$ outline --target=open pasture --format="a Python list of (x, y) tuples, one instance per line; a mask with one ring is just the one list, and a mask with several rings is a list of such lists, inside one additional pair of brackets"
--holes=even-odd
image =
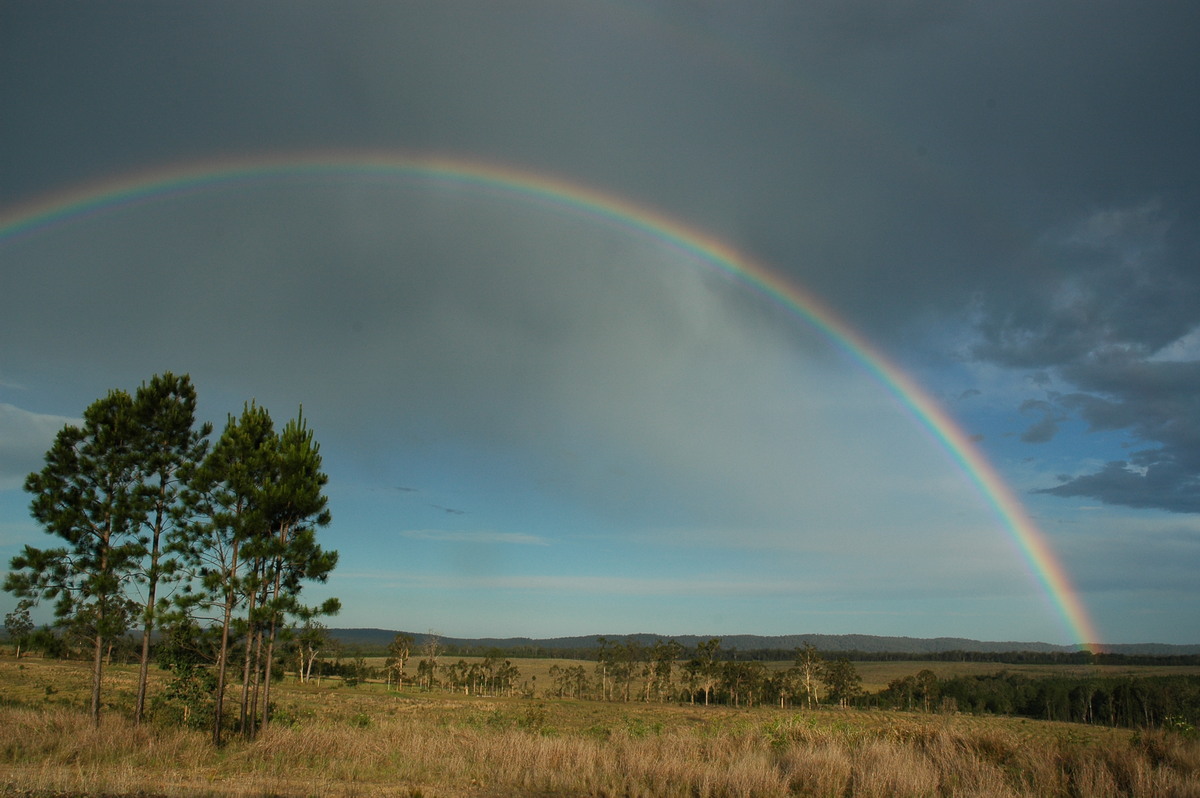
[[(1093, 665), (1009, 664), (988, 662), (904, 661), (863, 661), (853, 663), (862, 678), (862, 686), (868, 693), (885, 689), (893, 680), (915, 675), (925, 668), (935, 673), (939, 679), (990, 674), (1001, 672), (1018, 673), (1034, 678), (1054, 676), (1162, 676), (1179, 674), (1200, 675), (1200, 665), (1164, 666), (1140, 665)], [(591, 675), (596, 663), (588, 660), (549, 658), (510, 658), (520, 672), (520, 684), (528, 683), (539, 695), (547, 691), (551, 683), (550, 669), (555, 666), (562, 668), (583, 665)], [(443, 665), (462, 660), (469, 664), (482, 662), (484, 657), (445, 655), (438, 660)], [(369, 668), (381, 671), (386, 661), (384, 656), (368, 656), (363, 658)], [(769, 670), (784, 670), (794, 665), (791, 660), (763, 662)], [(408, 671), (414, 671), (418, 654), (409, 662)]]
[(276, 722), (251, 743), (234, 738), (221, 749), (211, 748), (206, 733), (169, 727), (154, 721), (134, 728), (124, 710), (131, 701), (132, 669), (117, 665), (108, 670), (109, 702), (99, 730), (93, 729), (85, 712), (88, 672), (85, 663), (0, 659), (0, 795), (295, 795), (498, 796), (502, 795), (757, 796), (1163, 796), (1200, 796), (1200, 743), (1177, 735), (1008, 718), (892, 712), (713, 707), (469, 696), (440, 692), (394, 691), (377, 682), (347, 688), (334, 678), (303, 686), (290, 678), (278, 686)]

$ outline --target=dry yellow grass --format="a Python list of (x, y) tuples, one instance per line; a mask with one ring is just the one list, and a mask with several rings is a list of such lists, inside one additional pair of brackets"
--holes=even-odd
[[(87, 670), (68, 664), (28, 661), (22, 670), (10, 659), (0, 661), (0, 795), (296, 795), (495, 796), (506, 795), (703, 796), (1040, 796), (1200, 798), (1200, 743), (1175, 736), (1005, 718), (924, 715), (896, 712), (785, 711), (465, 697), (461, 695), (390, 693), (377, 684), (355, 688), (282, 684), (275, 694), (294, 723), (273, 725), (253, 742), (234, 740), (221, 750), (211, 748), (204, 733), (148, 725), (134, 728), (120, 711), (108, 711), (99, 730), (92, 728), (83, 709)], [(112, 683), (123, 684), (119, 668)]]

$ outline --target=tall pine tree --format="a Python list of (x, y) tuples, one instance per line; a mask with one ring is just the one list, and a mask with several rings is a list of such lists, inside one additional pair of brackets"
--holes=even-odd
[(28, 545), (11, 562), (4, 589), (22, 597), (54, 599), (57, 620), (86, 630), (93, 643), (91, 715), (96, 726), (100, 723), (102, 678), (106, 646), (127, 631), (129, 603), (125, 591), (138, 570), (144, 548), (137, 535), (147, 504), (141, 481), (138, 447), (140, 437), (133, 399), (125, 391), (114, 391), (86, 408), (81, 428), (70, 424), (60, 431), (47, 454), (44, 470), (28, 475), (24, 489), (33, 495), (30, 512), (47, 533), (60, 537), (67, 545), (43, 550)]
[(207, 451), (207, 438), (213, 427), (206, 423), (197, 428), (195, 420), (196, 392), (187, 374), (178, 378), (168, 371), (141, 385), (133, 398), (138, 437), (135, 454), (139, 462), (145, 510), (139, 541), (143, 548), (143, 568), (139, 580), (144, 586), (142, 609), (142, 636), (138, 688), (135, 709), (135, 722), (141, 722), (145, 709), (151, 639), (160, 610), (158, 592), (161, 581), (176, 576), (175, 560), (170, 556), (174, 542), (184, 531), (183, 525), (187, 515), (185, 480)]
[(277, 436), (267, 409), (247, 403), (240, 417), (230, 416), (225, 429), (191, 479), (191, 492), (196, 514), (187, 539), (178, 546), (193, 582), (179, 598), (182, 609), (218, 626), (220, 633), (216, 664), (216, 683), (213, 742), (221, 744), (224, 702), (231, 654), (236, 640), (237, 626), (253, 619), (255, 608), (253, 604), (260, 584), (260, 554), (269, 531), (261, 488), (272, 479)]
[(277, 638), (289, 615), (309, 618), (338, 611), (339, 603), (332, 598), (316, 609), (302, 606), (299, 597), (304, 581), (324, 581), (337, 563), (337, 552), (326, 551), (316, 542), (316, 530), (330, 522), (319, 448), (302, 417), (290, 422), (277, 435), (268, 411), (250, 402), (239, 418), (232, 418), (191, 481), (197, 515), (185, 556), (197, 588), (182, 602), (220, 626), (221, 636), (217, 659), (217, 693), (213, 740), (220, 744), (222, 711), (232, 651), (241, 643), (242, 665), (239, 729), (244, 736), (253, 736), (260, 722), (265, 724), (269, 717), (269, 693)]

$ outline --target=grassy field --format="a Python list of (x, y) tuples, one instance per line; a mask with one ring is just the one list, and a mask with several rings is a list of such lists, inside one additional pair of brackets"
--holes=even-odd
[[(474, 697), (443, 693), (395, 692), (373, 682), (350, 688), (328, 679), (318, 687), (289, 680), (275, 688), (278, 722), (252, 742), (234, 740), (219, 750), (209, 746), (207, 734), (148, 723), (136, 728), (128, 720), (135, 669), (118, 665), (107, 670), (105, 720), (94, 730), (84, 713), (89, 682), (86, 664), (2, 657), (0, 665), (0, 795), (303, 795), (490, 796), (515, 795), (692, 796), (1043, 796), (1200, 798), (1200, 742), (1169, 734), (1007, 718), (872, 711), (813, 711)], [(865, 683), (878, 685), (928, 666), (943, 676), (963, 672), (964, 663), (862, 663)], [(548, 685), (549, 660), (518, 660), (522, 678)]]
[[(863, 680), (863, 689), (869, 692), (879, 692), (895, 679), (914, 675), (924, 669), (931, 670), (941, 679), (959, 676), (994, 674), (1001, 671), (1024, 674), (1031, 677), (1060, 676), (1142, 676), (1183, 674), (1200, 675), (1200, 666), (1095, 665), (1003, 664), (982, 662), (906, 661), (855, 662), (856, 668)], [(531, 659), (518, 658), (510, 660), (520, 669), (521, 682), (531, 682), (541, 694), (551, 683), (550, 670), (551, 666), (568, 667), (583, 664), (590, 674), (596, 663), (571, 659)], [(482, 657), (462, 656), (441, 657), (442, 664), (463, 660), (469, 663), (482, 661)], [(383, 669), (386, 657), (364, 657), (366, 665), (375, 669)], [(770, 670), (785, 670), (793, 665), (792, 661), (764, 662)]]

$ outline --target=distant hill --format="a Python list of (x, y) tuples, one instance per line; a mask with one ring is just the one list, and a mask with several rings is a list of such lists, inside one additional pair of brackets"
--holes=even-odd
[[(808, 643), (823, 651), (857, 651), (867, 653), (934, 654), (955, 651), (988, 653), (1027, 652), (1050, 653), (1079, 651), (1079, 646), (1017, 641), (982, 641), (964, 638), (923, 638), (859, 635), (831, 635), (807, 634), (772, 636), (742, 635), (663, 635), (643, 633), (626, 635), (597, 635), (554, 638), (440, 638), (444, 644), (461, 649), (478, 649), (499, 648), (507, 651), (570, 650), (596, 648), (598, 636), (617, 642), (635, 641), (651, 646), (656, 641), (674, 640), (689, 648), (712, 637), (720, 637), (722, 649), (743, 651), (770, 650), (789, 652)], [(332, 636), (349, 648), (384, 649), (399, 632), (373, 628), (339, 629), (329, 629)], [(1103, 651), (1116, 654), (1164, 656), (1200, 654), (1200, 644), (1186, 645), (1145, 643), (1104, 645)], [(419, 646), (428, 638), (429, 634), (407, 632)]]

